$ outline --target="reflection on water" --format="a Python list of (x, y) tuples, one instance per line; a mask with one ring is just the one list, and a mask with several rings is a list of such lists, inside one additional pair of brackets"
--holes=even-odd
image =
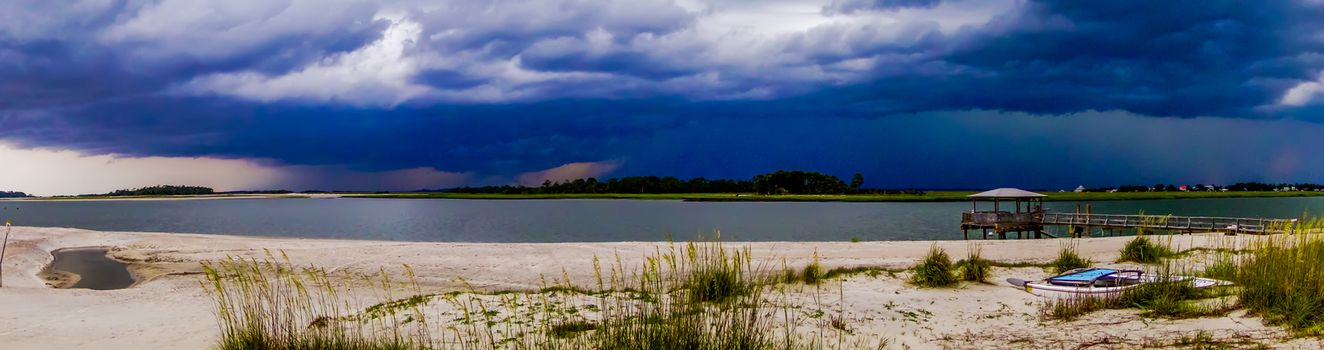
[(83, 288), (97, 290), (107, 290), (128, 288), (135, 282), (132, 276), (124, 264), (109, 258), (107, 248), (71, 248), (58, 250), (52, 252), (54, 259), (47, 269), (74, 274), (78, 276), (77, 282), (67, 288)]
[[(692, 202), (640, 200), (458, 200), (436, 199), (340, 199), (229, 199), (213, 200), (0, 202), (14, 223), (26, 226), (70, 227), (110, 231), (136, 231), (417, 241), (496, 242), (660, 241), (671, 234), (678, 240), (711, 235), (719, 229), (724, 240), (757, 241), (845, 241), (855, 237), (865, 240), (905, 240), (960, 239), (959, 214), (969, 208), (969, 203), (800, 203)], [(1091, 202), (1094, 213), (1125, 214), (1162, 214), (1253, 217), (1299, 217), (1302, 213), (1324, 211), (1324, 198), (1254, 198)], [(1076, 203), (1050, 202), (1045, 204), (1049, 210), (1074, 212)]]

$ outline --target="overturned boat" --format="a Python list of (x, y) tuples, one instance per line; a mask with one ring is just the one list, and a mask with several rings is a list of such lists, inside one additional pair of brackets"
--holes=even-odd
[(1196, 288), (1204, 288), (1231, 284), (1230, 282), (1206, 278), (1185, 276), (1168, 276), (1158, 275), (1139, 270), (1123, 270), (1104, 268), (1084, 268), (1074, 270), (1039, 281), (1030, 281), (1013, 278), (1006, 279), (1009, 284), (1023, 288), (1026, 292), (1044, 297), (1061, 298), (1116, 297), (1124, 291), (1149, 283), (1158, 282), (1180, 282), (1189, 283)]

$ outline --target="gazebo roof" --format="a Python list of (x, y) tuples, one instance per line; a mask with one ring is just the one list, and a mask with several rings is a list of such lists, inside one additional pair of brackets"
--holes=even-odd
[(1045, 197), (1045, 195), (1014, 188), (1000, 188), (975, 194), (969, 195), (968, 198), (1035, 198)]

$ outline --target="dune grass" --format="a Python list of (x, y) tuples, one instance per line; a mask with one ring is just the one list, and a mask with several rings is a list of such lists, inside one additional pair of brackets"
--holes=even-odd
[(1062, 244), (1057, 258), (1050, 263), (1049, 266), (1053, 273), (1062, 273), (1073, 269), (1090, 267), (1093, 262), (1080, 256), (1077, 251), (1076, 244), (1073, 240)]
[(1324, 221), (1317, 219), (1300, 220), (1296, 236), (1271, 236), (1251, 244), (1251, 253), (1236, 262), (1235, 282), (1241, 286), (1238, 296), (1241, 304), (1254, 314), (1264, 317), (1268, 323), (1281, 325), (1300, 335), (1319, 336), (1324, 335), (1324, 265), (1324, 237), (1320, 232), (1324, 227)]
[[(408, 313), (419, 309), (383, 308), (384, 314), (355, 318), (341, 317), (349, 311), (348, 306), (341, 303), (340, 291), (325, 270), (314, 268), (291, 268), (287, 259), (277, 259), (268, 252), (268, 258), (262, 261), (233, 258), (202, 264), (206, 280), (202, 286), (211, 294), (221, 331), (217, 349), (259, 349), (282, 350), (317, 349), (415, 349), (423, 346), (420, 339), (429, 339), (427, 327), (395, 327)], [(390, 284), (388, 279), (379, 282)]]
[(1166, 259), (1177, 256), (1178, 254), (1165, 245), (1154, 242), (1145, 236), (1137, 236), (1125, 245), (1120, 253), (1119, 262), (1133, 262), (1145, 264), (1153, 264), (1158, 263)]
[(958, 284), (959, 281), (954, 272), (954, 265), (946, 251), (934, 244), (931, 248), (923, 260), (917, 265), (911, 269), (912, 274), (909, 282), (920, 287), (939, 288), (952, 287)]
[[(826, 348), (822, 332), (850, 333), (844, 318), (824, 323), (806, 319), (799, 306), (787, 301), (775, 275), (751, 262), (749, 248), (729, 248), (717, 242), (690, 243), (658, 250), (637, 267), (628, 267), (618, 258), (606, 267), (595, 257), (596, 288), (571, 284), (568, 278), (551, 282), (536, 292), (483, 293), (473, 289), (442, 294), (422, 293), (406, 266), (404, 281), (391, 280), (386, 270), (373, 277), (333, 273), (314, 267), (293, 267), (285, 257), (270, 254), (263, 260), (231, 258), (203, 264), (206, 278), (203, 286), (212, 298), (221, 332), (217, 349), (767, 349), (795, 349)], [(816, 260), (798, 278), (820, 282), (825, 275)], [(822, 328), (817, 338), (799, 329), (806, 323)], [(838, 343), (836, 349), (862, 346), (863, 342)]]
[(972, 246), (969, 250), (966, 258), (956, 263), (961, 272), (961, 278), (963, 281), (972, 282), (987, 283), (987, 280), (991, 274), (992, 262), (982, 257), (982, 249), (977, 246)]

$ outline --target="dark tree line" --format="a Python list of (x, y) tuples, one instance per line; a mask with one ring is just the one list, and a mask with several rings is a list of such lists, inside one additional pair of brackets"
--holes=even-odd
[(897, 191), (862, 188), (865, 178), (860, 174), (855, 174), (849, 185), (834, 176), (815, 172), (793, 171), (779, 171), (759, 175), (750, 180), (718, 179), (708, 179), (701, 177), (685, 180), (674, 177), (643, 176), (614, 178), (603, 181), (593, 178), (578, 179), (558, 182), (548, 181), (537, 187), (521, 186), (498, 186), (466, 187), (444, 190), (444, 192), (467, 193), (515, 194), (583, 194), (604, 193), (641, 194), (690, 193), (749, 193), (772, 194), (843, 194), (850, 193), (893, 194), (900, 193), (923, 194), (917, 191)]
[(834, 176), (814, 172), (796, 171), (778, 171), (772, 173), (755, 176), (753, 180), (756, 191), (761, 194), (844, 194), (847, 189), (847, 184)]
[(0, 191), (0, 198), (18, 198), (29, 197), (31, 196), (23, 192), (11, 191)]
[(206, 187), (194, 186), (159, 185), (134, 189), (116, 190), (105, 195), (110, 196), (136, 196), (159, 195), (207, 195), (215, 193), (212, 188)]
[(446, 190), (446, 192), (467, 193), (527, 194), (582, 194), (605, 193), (636, 193), (651, 194), (676, 193), (754, 192), (754, 185), (752, 181), (742, 180), (711, 180), (701, 177), (685, 180), (674, 177), (641, 176), (633, 177), (614, 178), (603, 181), (593, 178), (571, 180), (560, 182), (545, 181), (540, 187), (516, 186), (499, 186), (465, 187)]

